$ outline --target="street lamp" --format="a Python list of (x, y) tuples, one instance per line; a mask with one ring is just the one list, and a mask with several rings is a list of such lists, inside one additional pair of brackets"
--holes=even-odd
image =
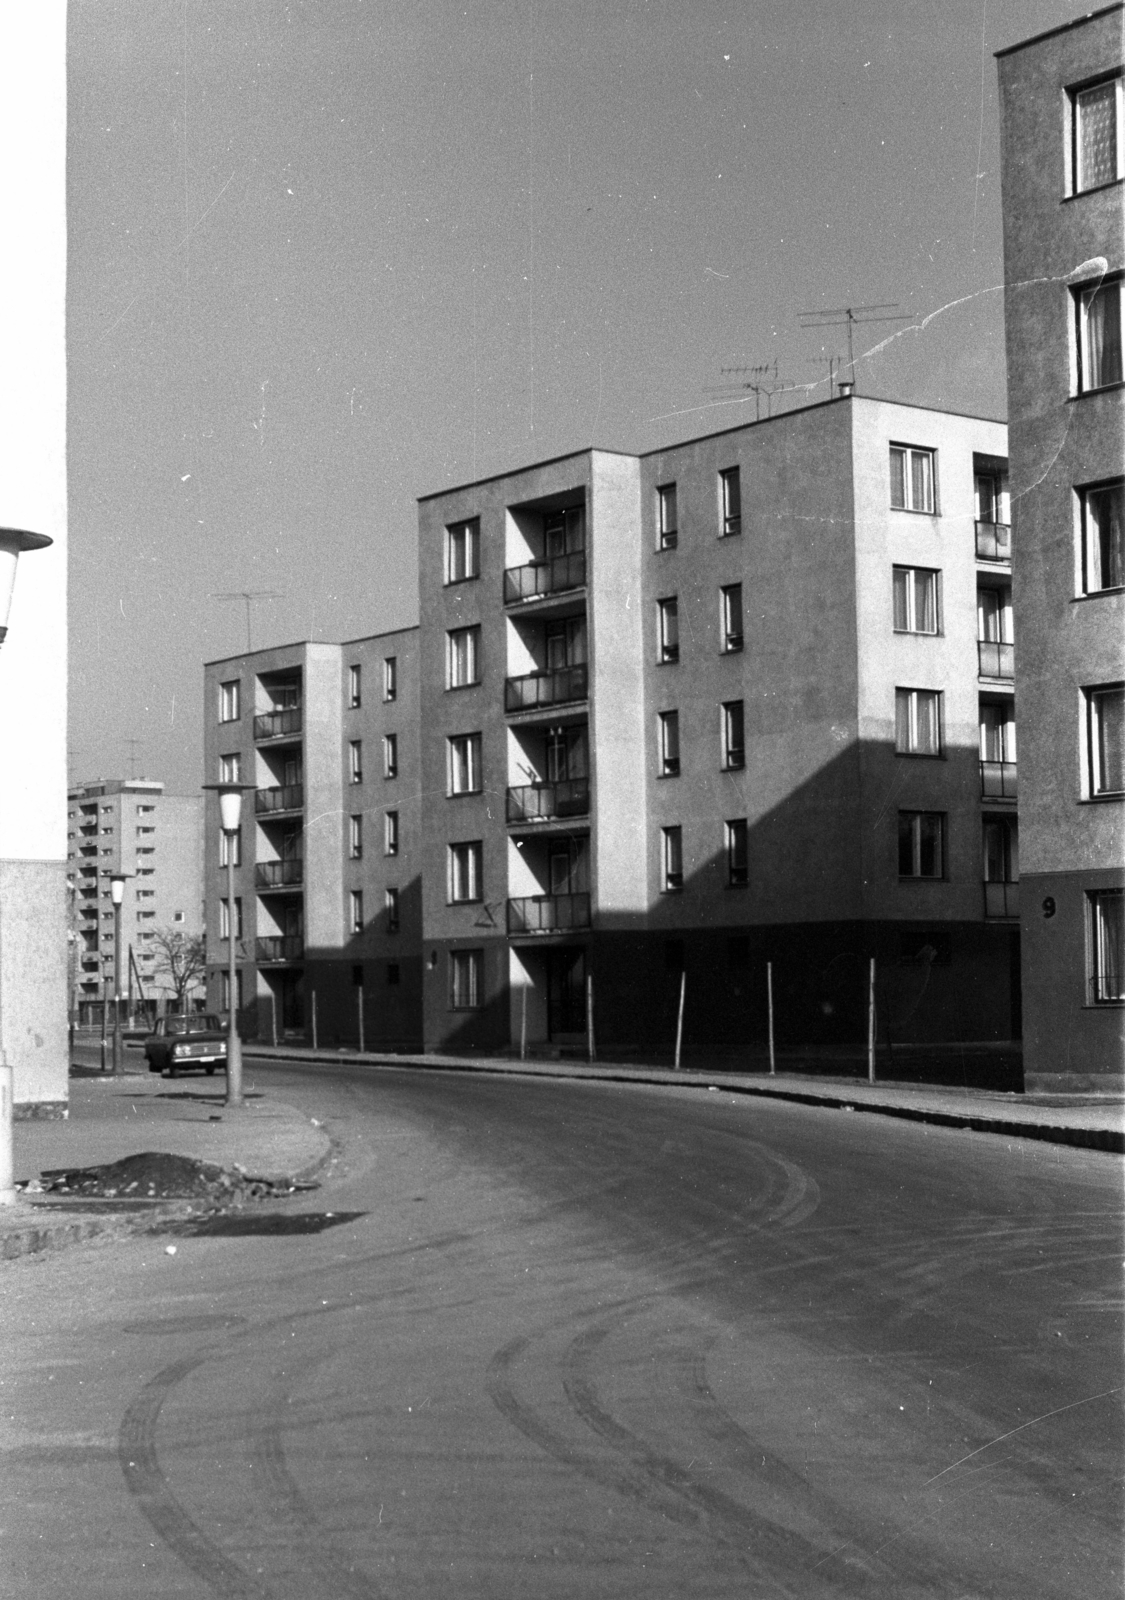
[[(49, 536), (17, 529), (0, 528), (0, 645), (5, 640), (19, 554), (49, 547), (53, 542)], [(13, 1115), (14, 1107), (14, 1074), (3, 1048), (3, 1041), (0, 1035), (0, 1205), (12, 1205), (17, 1198), (14, 1183)]]
[(121, 991), (122, 985), (121, 940), (121, 912), (127, 878), (132, 875), (118, 871), (110, 874), (110, 883), (114, 922), (114, 1015), (112, 1057), (112, 1073), (115, 1077), (124, 1075), (124, 1067), (121, 1028)]
[(234, 868), (235, 842), (241, 822), (242, 793), (256, 786), (237, 782), (222, 783), (203, 785), (204, 790), (215, 791), (219, 798), (220, 824), (226, 840), (228, 928), (228, 999), (227, 1082), (226, 1106), (233, 1108), (242, 1107), (242, 1056), (237, 1024), (237, 1005), (236, 904), (234, 890)]

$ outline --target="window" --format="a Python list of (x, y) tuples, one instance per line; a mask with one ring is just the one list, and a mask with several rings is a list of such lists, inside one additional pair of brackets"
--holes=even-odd
[(585, 532), (585, 505), (577, 505), (546, 513), (543, 519), (543, 554), (548, 561), (565, 555), (583, 551), (586, 545)]
[(151, 867), (137, 867), (137, 876), (149, 876), (154, 875), (154, 869)]
[(664, 777), (678, 775), (680, 771), (679, 711), (671, 710), (659, 714), (658, 719), (659, 753), (659, 776)]
[(137, 805), (136, 810), (136, 815), (149, 815), (154, 813), (156, 809), (154, 805)]
[(1118, 481), (1086, 490), (1081, 493), (1082, 555), (1083, 593), (1090, 594), (1125, 585), (1125, 480)]
[(987, 818), (982, 821), (982, 856), (983, 878), (986, 883), (1014, 884), (1019, 881), (1017, 824), (1014, 819), (997, 817)]
[(679, 892), (683, 886), (682, 826), (674, 825), (661, 828), (662, 868), (662, 891), (666, 893)]
[(397, 657), (391, 656), (384, 658), (383, 669), (383, 698), (385, 702), (394, 701), (397, 697), (397, 685), (398, 681), (397, 666)]
[[(219, 866), (225, 868), (229, 865), (236, 867), (241, 866), (241, 827), (232, 833), (220, 831), (219, 850)], [(151, 868), (142, 870), (153, 871)], [(233, 840), (233, 850), (230, 848)]]
[(662, 663), (673, 663), (679, 660), (678, 608), (678, 600), (674, 597), (657, 600), (658, 642), (658, 661)]
[(479, 793), (481, 789), (481, 734), (473, 733), (448, 738), (448, 792), (450, 796)]
[(399, 814), (396, 810), (386, 811), (384, 818), (384, 854), (388, 856), (394, 856), (398, 854), (400, 845)]
[(891, 508), (932, 514), (935, 510), (934, 487), (935, 453), (928, 449), (896, 445), (891, 445), (890, 450)]
[(937, 570), (896, 566), (893, 569), (893, 601), (894, 631), (935, 635), (939, 632), (938, 583), (939, 575)]
[(241, 781), (241, 757), (239, 753), (220, 755), (219, 764), (219, 781), (223, 783), (237, 783)]
[(479, 901), (481, 897), (481, 880), (482, 846), (480, 840), (449, 845), (449, 902), (453, 904)]
[(1016, 726), (1013, 701), (1011, 697), (994, 700), (981, 699), (979, 704), (980, 758), (985, 763), (1014, 763), (1016, 759)]
[(941, 879), (944, 875), (944, 814), (929, 812), (903, 811), (898, 813), (898, 868), (900, 878)]
[(389, 779), (398, 778), (398, 744), (397, 733), (384, 735), (383, 744), (383, 756), (384, 778)]
[(741, 511), (740, 468), (732, 467), (719, 473), (721, 512), (720, 536), (725, 537), (741, 534)]
[(446, 582), (450, 584), (477, 578), (479, 574), (479, 519), (470, 519), (447, 526), (446, 561)]
[(741, 699), (724, 703), (721, 707), (722, 727), (722, 766), (724, 770), (738, 770), (745, 766), (744, 725), (744, 703)]
[[(228, 898), (221, 898), (220, 903), (220, 941), (228, 941), (230, 937), (230, 915), (229, 902)], [(234, 902), (235, 910), (235, 937), (240, 940), (243, 936), (243, 905), (241, 897), (236, 897)]]
[(1120, 277), (1107, 280), (1095, 287), (1074, 290), (1077, 322), (1077, 392), (1084, 393), (1122, 382), (1121, 298), (1122, 282)]
[(1073, 93), (1073, 143), (1072, 158), (1073, 192), (1080, 193), (1112, 182), (1121, 177), (1124, 169), (1122, 126), (1122, 78), (1119, 76)]
[(657, 548), (663, 550), (676, 548), (678, 540), (677, 498), (676, 484), (672, 483), (657, 488)]
[(399, 889), (395, 887), (389, 887), (385, 890), (384, 903), (386, 922), (386, 933), (391, 934), (398, 933), (400, 929), (400, 910)]
[(348, 696), (347, 701), (349, 708), (359, 708), (362, 703), (362, 669), (360, 664), (352, 664), (348, 670)]
[(727, 866), (727, 882), (729, 887), (746, 887), (748, 883), (748, 825), (745, 819), (736, 819), (725, 822), (725, 839)]
[(743, 648), (742, 585), (738, 583), (721, 587), (721, 604), (722, 652), (727, 653), (740, 652)]
[[(156, 830), (154, 826), (145, 826), (141, 825), (136, 827), (135, 832), (137, 836), (149, 836), (154, 835)], [(113, 829), (103, 829), (102, 832), (108, 833), (112, 833)]]
[(1119, 887), (1087, 893), (1089, 924), (1089, 960), (1090, 998), (1094, 1005), (1125, 1001), (1125, 891)]
[(136, 914), (136, 920), (139, 922), (150, 920), (155, 918), (155, 911), (147, 911), (138, 911)]
[(361, 783), (363, 778), (362, 745), (362, 740), (349, 741), (348, 750), (348, 765), (349, 781), (352, 785)]
[(480, 683), (480, 629), (478, 625), (449, 631), (447, 635), (448, 653), (448, 686), (453, 689)]
[(155, 854), (155, 849), (151, 846), (138, 846), (135, 853), (139, 856), (145, 856)]
[(482, 953), (481, 949), (450, 952), (450, 1010), (468, 1010), (480, 1008)]
[(1089, 792), (1093, 796), (1125, 793), (1125, 686), (1116, 685), (1086, 690), (1089, 736)]
[(134, 892), (135, 899), (152, 899), (155, 895), (155, 891), (150, 889), (136, 889)]
[(363, 904), (363, 893), (359, 890), (351, 890), (349, 894), (349, 929), (354, 934), (362, 933), (364, 927)]
[(237, 679), (219, 684), (219, 721), (224, 723), (240, 719), (240, 683)]
[(938, 691), (918, 689), (895, 688), (895, 749), (898, 754), (937, 756), (941, 754), (941, 695)]
[(348, 848), (349, 859), (357, 860), (362, 858), (363, 851), (362, 844), (362, 830), (363, 818), (362, 814), (354, 814), (349, 817)]

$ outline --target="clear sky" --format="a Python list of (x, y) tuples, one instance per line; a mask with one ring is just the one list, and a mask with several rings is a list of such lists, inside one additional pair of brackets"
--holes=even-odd
[(354, 637), (415, 622), (416, 495), (589, 445), (639, 451), (751, 419), (754, 399), (722, 403), (723, 367), (776, 363), (779, 378), (828, 388), (822, 357), (846, 351), (844, 330), (802, 328), (798, 312), (891, 301), (925, 328), (891, 324), (858, 329), (856, 369), (861, 392), (1004, 416), (996, 51), (1092, 9), (1054, 0), (498, 0), (72, 0), (70, 27), (71, 776), (146, 774), (185, 794), (202, 782), (202, 662), (246, 648), (245, 606), (213, 596), (242, 589), (278, 595), (253, 604), (253, 645)]

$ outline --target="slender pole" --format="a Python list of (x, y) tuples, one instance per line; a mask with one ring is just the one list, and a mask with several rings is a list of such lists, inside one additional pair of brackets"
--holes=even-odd
[(318, 1048), (317, 1005), (316, 991), (313, 989), (310, 994), (311, 1006), (311, 1017), (312, 1047), (314, 1051)]
[(527, 981), (521, 985), (521, 1021), (520, 1044), (520, 1061), (526, 1060), (527, 1054)]
[(107, 1055), (108, 991), (109, 987), (109, 980), (103, 976), (103, 987), (100, 1044), (100, 1064), (102, 1073), (106, 1073)]
[(867, 1045), (868, 1067), (868, 1080), (873, 1084), (876, 1080), (875, 1049), (876, 1027), (875, 994), (875, 983), (876, 965), (875, 958), (871, 957), (869, 965), (868, 1006), (868, 1034)]
[(587, 1043), (588, 1059), (592, 1062), (595, 1058), (594, 1007), (592, 974), (588, 972), (586, 982), (587, 1034)]
[(767, 961), (768, 1030), (769, 1055), (769, 1075), (776, 1075), (775, 1041), (774, 1034), (774, 1014), (772, 976), (772, 961)]
[(278, 1038), (277, 997), (276, 992), (271, 990), (270, 999), (271, 1034), (271, 1043), (275, 1048), (278, 1043)]
[(0, 1048), (0, 1206), (15, 1204), (17, 1196), (14, 1180), (14, 1139), (13, 1132), (14, 1110), (14, 1071)]
[(686, 967), (681, 973), (681, 982), (678, 1009), (675, 1054), (674, 1066), (676, 1071), (680, 1070), (681, 1060), (682, 1033), (686, 994)]
[(362, 982), (357, 988), (358, 1031), (359, 1053), (364, 1053), (365, 1047), (364, 1024), (364, 990)]
[(114, 903), (114, 1003), (112, 1049), (112, 1072), (115, 1077), (124, 1075), (121, 1028), (121, 903)]
[(243, 1105), (241, 1040), (238, 1031), (237, 998), (236, 904), (234, 890), (235, 829), (227, 833), (227, 864), (229, 959), (228, 964), (228, 996), (229, 1006), (227, 1052), (227, 1083), (226, 1106), (237, 1109)]

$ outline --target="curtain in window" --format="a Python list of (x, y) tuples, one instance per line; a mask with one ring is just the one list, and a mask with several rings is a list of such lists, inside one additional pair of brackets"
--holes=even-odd
[(936, 754), (939, 749), (938, 697), (936, 693), (918, 692), (915, 697), (917, 712), (916, 748), (919, 753)]
[(1097, 725), (1097, 793), (1113, 793), (1125, 790), (1125, 689), (1115, 689), (1098, 693), (1094, 702), (1094, 713)]
[(1125, 489), (1121, 484), (1108, 488), (1090, 492), (1087, 497), (1087, 512), (1089, 541), (1087, 586), (1092, 591), (1125, 585)]
[(936, 585), (933, 573), (915, 571), (914, 580), (915, 630), (922, 633), (935, 633), (937, 628), (936, 611)]
[(912, 509), (921, 510), (932, 510), (932, 463), (929, 454), (921, 451), (912, 451), (911, 458)]
[(1094, 896), (1094, 937), (1096, 968), (1097, 999), (1110, 1000), (1125, 998), (1125, 895), (1120, 891), (1107, 891)]
[(1122, 380), (1121, 320), (1121, 287), (1119, 282), (1112, 282), (1084, 296), (1085, 312), (1085, 341), (1086, 369), (1083, 387), (1089, 389), (1100, 388)]
[(1116, 164), (1116, 83), (1111, 81), (1082, 93), (1078, 98), (1079, 134), (1077, 188), (1084, 190), (1114, 181), (1117, 175)]

